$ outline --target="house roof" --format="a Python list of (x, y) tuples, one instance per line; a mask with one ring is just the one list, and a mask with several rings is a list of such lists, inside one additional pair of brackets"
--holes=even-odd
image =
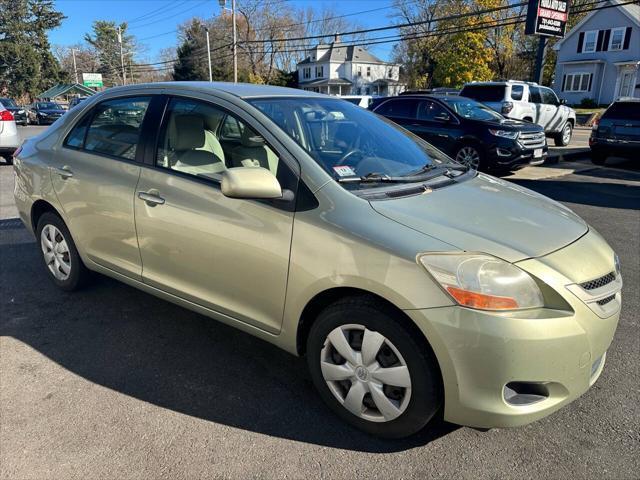
[(338, 85), (352, 85), (352, 82), (344, 78), (333, 78), (329, 79), (318, 79), (306, 82), (302, 81), (298, 85), (307, 87), (311, 86)]
[[(607, 4), (616, 4), (618, 9), (634, 23), (640, 27), (640, 4), (636, 3), (629, 3), (620, 5), (621, 1), (619, 0), (610, 0)], [(563, 39), (559, 40), (553, 47), (554, 50), (559, 50), (562, 44), (570, 37), (581, 30), (582, 26), (594, 16), (600, 12), (600, 8), (599, 10), (594, 10), (589, 13), (568, 32)]]
[[(348, 62), (355, 62), (381, 64), (389, 64), (381, 60), (369, 52), (361, 46), (347, 45), (335, 41), (328, 45), (328, 52), (321, 60), (311, 60), (310, 56), (299, 62), (298, 65), (308, 64), (318, 62), (325, 62), (327, 61), (339, 63)], [(319, 46), (327, 47), (326, 45), (321, 45)]]
[(87, 95), (93, 95), (96, 91), (77, 83), (72, 84), (58, 84), (43, 92), (37, 95), (37, 98), (54, 98), (63, 95), (67, 94), (70, 92), (79, 93)]

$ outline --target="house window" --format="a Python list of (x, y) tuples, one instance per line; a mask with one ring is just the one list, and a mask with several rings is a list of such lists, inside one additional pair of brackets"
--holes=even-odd
[(316, 69), (316, 76), (317, 78), (321, 78), (324, 76), (323, 71), (323, 66), (317, 66)]
[(362, 77), (362, 68), (363, 67), (359, 66), (357, 68), (357, 75), (358, 77)]
[(610, 42), (608, 50), (612, 51), (619, 50), (623, 49), (624, 38), (626, 30), (626, 27), (620, 27), (611, 29)]
[(388, 70), (388, 78), (393, 78), (393, 70), (394, 69), (390, 68)]
[(369, 66), (367, 66), (367, 70), (366, 73), (367, 77), (371, 77), (371, 67)]
[(565, 77), (564, 88), (563, 90), (567, 92), (588, 92), (590, 89), (590, 81), (591, 73), (574, 73), (572, 74), (567, 74)]
[(310, 79), (311, 77), (311, 68), (309, 67), (307, 67), (303, 69), (303, 79)]
[(583, 53), (592, 53), (596, 51), (596, 47), (598, 31), (585, 31)]

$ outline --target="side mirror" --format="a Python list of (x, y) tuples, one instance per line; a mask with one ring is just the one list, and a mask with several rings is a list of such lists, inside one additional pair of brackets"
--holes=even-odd
[(222, 173), (221, 192), (227, 197), (232, 198), (255, 199), (277, 199), (282, 198), (283, 194), (281, 186), (275, 176), (267, 169), (260, 167), (236, 167), (228, 169)]
[(562, 98), (563, 99), (559, 99), (559, 105), (565, 105), (566, 103), (566, 99)]
[(448, 113), (444, 113), (444, 112), (439, 114), (434, 117), (434, 120), (442, 122), (449, 122), (451, 119), (450, 115)]

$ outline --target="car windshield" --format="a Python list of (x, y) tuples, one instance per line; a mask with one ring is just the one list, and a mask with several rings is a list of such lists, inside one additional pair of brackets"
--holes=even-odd
[(441, 100), (447, 104), (451, 108), (459, 115), (468, 119), (484, 121), (494, 121), (503, 119), (503, 116), (486, 106), (473, 100), (465, 98), (443, 97)]
[(312, 158), (335, 178), (374, 175), (395, 177), (411, 175), (424, 167), (452, 161), (439, 151), (417, 137), (388, 120), (362, 108), (340, 99), (307, 97), (301, 98), (254, 99), (248, 101), (265, 114), (310, 154)]
[(40, 102), (36, 104), (37, 109), (62, 109), (62, 108), (59, 104), (52, 102)]
[(16, 103), (11, 99), (9, 98), (0, 98), (0, 103), (6, 107), (17, 107)]

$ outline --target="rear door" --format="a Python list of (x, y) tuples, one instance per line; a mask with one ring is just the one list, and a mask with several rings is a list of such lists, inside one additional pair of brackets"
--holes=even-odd
[(152, 98), (149, 94), (108, 100), (97, 105), (77, 122), (67, 135), (60, 149), (55, 153), (55, 163), (51, 169), (53, 187), (64, 212), (67, 223), (76, 243), (93, 262), (121, 274), (140, 279), (142, 270), (134, 220), (134, 192), (141, 172), (142, 150), (139, 146), (142, 123)]

